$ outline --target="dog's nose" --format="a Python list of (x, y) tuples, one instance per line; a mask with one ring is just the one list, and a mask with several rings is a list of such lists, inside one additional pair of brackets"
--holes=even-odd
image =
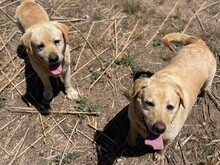
[(55, 54), (51, 55), (49, 57), (49, 62), (51, 63), (58, 62), (59, 58), (59, 56)]
[(164, 133), (166, 129), (166, 125), (161, 121), (156, 122), (152, 127), (152, 130), (156, 133), (160, 134)]

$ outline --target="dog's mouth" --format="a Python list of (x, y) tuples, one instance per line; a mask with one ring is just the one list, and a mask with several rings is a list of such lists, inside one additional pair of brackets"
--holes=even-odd
[(148, 131), (148, 134), (144, 142), (145, 144), (145, 145), (149, 146), (155, 150), (163, 150), (164, 146), (163, 139), (161, 135), (159, 134), (154, 133), (149, 130), (145, 121), (144, 118), (143, 113), (142, 115), (143, 121), (145, 126)]
[(145, 140), (145, 145), (147, 145), (151, 147), (155, 150), (163, 150), (164, 146), (163, 139), (161, 135), (153, 133), (154, 132), (149, 131), (149, 132)]
[(53, 75), (57, 75), (61, 74), (62, 70), (62, 65), (59, 61), (59, 63), (57, 63), (49, 65), (49, 69)]

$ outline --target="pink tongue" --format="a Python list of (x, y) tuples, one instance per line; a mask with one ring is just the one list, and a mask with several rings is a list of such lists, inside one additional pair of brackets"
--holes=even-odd
[(62, 71), (62, 67), (61, 63), (58, 64), (50, 65), (49, 68), (52, 74), (55, 75), (59, 75)]
[(151, 132), (149, 132), (146, 139), (145, 140), (145, 145), (147, 145), (151, 147), (155, 150), (163, 150), (164, 146), (162, 137), (159, 135), (155, 134)]

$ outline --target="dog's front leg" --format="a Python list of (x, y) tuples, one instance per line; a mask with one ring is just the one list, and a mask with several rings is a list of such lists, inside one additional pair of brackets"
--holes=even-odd
[(64, 82), (65, 91), (67, 95), (67, 99), (68, 98), (71, 100), (77, 99), (78, 97), (78, 92), (72, 88), (72, 86), (70, 76), (71, 76), (70, 65), (69, 65), (66, 72), (63, 74), (62, 73), (62, 77)]

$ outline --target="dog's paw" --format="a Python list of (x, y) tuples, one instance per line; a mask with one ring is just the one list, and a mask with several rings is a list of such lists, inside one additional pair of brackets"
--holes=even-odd
[(71, 100), (76, 100), (78, 97), (78, 92), (72, 88), (67, 88), (69, 89), (66, 89), (67, 98)]
[(51, 90), (52, 91), (48, 90), (44, 90), (43, 95), (45, 100), (51, 100), (53, 97), (53, 91)]

